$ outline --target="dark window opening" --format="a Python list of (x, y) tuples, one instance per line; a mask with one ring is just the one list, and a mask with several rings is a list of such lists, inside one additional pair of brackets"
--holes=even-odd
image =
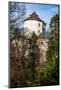
[(40, 28), (40, 24), (39, 22), (39, 26)]
[(40, 30), (38, 30), (38, 33), (40, 33)]
[(41, 45), (43, 45), (43, 42), (41, 42)]

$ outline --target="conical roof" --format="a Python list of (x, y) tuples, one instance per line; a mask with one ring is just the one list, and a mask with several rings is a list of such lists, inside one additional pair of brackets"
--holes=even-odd
[(40, 16), (37, 15), (35, 11), (28, 17), (28, 18), (23, 21), (31, 20), (35, 20), (43, 22), (45, 25), (45, 22), (38, 17)]

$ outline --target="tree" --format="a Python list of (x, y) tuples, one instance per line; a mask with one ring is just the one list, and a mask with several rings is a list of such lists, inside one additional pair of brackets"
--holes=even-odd
[(47, 85), (52, 85), (59, 84), (59, 15), (55, 14), (57, 15), (54, 15), (51, 19), (50, 26), (50, 30), (48, 38), (49, 38), (48, 46), (48, 50), (46, 55), (47, 57), (47, 62), (46, 73), (47, 81)]
[(15, 28), (20, 28), (18, 27), (23, 28), (23, 24), (25, 24), (23, 22), (25, 18), (26, 11), (25, 4), (20, 3), (16, 2), (9, 2), (9, 24), (10, 34), (10, 38), (12, 38), (13, 37)]
[(24, 86), (26, 83), (25, 84), (26, 80), (25, 76), (26, 68), (25, 69), (26, 64), (25, 62), (26, 60), (24, 55), (25, 51), (25, 48), (23, 47), (24, 45), (24, 36), (21, 36), (20, 32), (19, 31), (17, 27), (15, 30), (14, 36), (10, 41), (10, 85), (11, 83), (10, 87), (17, 87)]
[(38, 45), (37, 44), (38, 36), (33, 32), (31, 36), (28, 40), (30, 41), (28, 41), (29, 43), (29, 48), (28, 46), (29, 51), (28, 60), (28, 72), (29, 70), (28, 74), (29, 78), (27, 81), (27, 85), (30, 86), (32, 86), (38, 83), (36, 83), (37, 72), (36, 68), (38, 67), (40, 59), (40, 50)]

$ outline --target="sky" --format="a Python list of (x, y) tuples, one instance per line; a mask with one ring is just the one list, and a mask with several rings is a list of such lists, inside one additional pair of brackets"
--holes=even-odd
[(52, 16), (59, 13), (58, 10), (59, 10), (59, 6), (58, 5), (44, 4), (34, 4), (30, 3), (32, 4), (28, 3), (25, 3), (26, 11), (26, 18), (29, 17), (30, 13), (31, 15), (34, 10), (39, 16), (41, 20), (42, 19), (46, 24), (46, 30), (48, 30), (49, 26)]
[[(29, 17), (29, 15), (33, 13), (34, 10), (36, 13), (37, 13), (41, 20), (43, 20), (46, 24), (46, 32), (48, 30), (51, 19), (54, 15), (59, 13), (59, 5), (51, 4), (47, 4), (33, 3), (20, 3), (16, 2), (16, 3), (18, 8), (19, 7), (21, 11), (21, 5), (24, 6), (22, 7), (26, 9), (24, 9), (25, 11), (25, 16), (24, 14), (25, 18), (22, 16), (24, 19)], [(11, 18), (15, 18), (18, 17), (18, 13), (16, 12), (15, 11), (14, 16), (12, 13), (13, 17)], [(12, 4), (15, 3), (15, 2), (11, 2)], [(21, 25), (18, 26), (21, 27)], [(20, 13), (19, 16), (21, 13), (20, 11)], [(21, 19), (20, 20), (21, 22)]]

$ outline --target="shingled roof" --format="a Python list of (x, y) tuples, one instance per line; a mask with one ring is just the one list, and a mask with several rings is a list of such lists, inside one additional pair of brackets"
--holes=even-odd
[(35, 11), (28, 17), (28, 18), (23, 21), (31, 20), (35, 20), (43, 22), (43, 24), (47, 24), (42, 20), (40, 19), (38, 15), (37, 15)]

